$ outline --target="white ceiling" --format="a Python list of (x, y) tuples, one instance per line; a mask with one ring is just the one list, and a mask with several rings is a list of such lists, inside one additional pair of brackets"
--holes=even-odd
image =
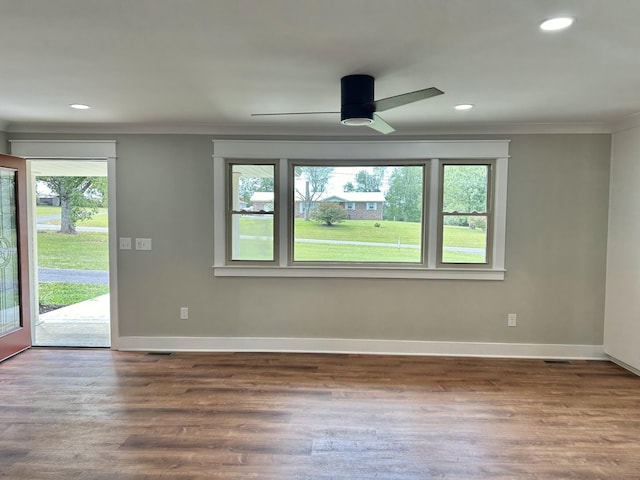
[[(376, 99), (436, 85), (446, 94), (381, 114), (401, 134), (499, 128), (504, 125), (529, 127), (542, 125), (604, 132), (640, 111), (640, 0), (107, 0), (0, 0), (0, 130), (17, 131), (87, 127), (107, 131), (163, 130), (238, 133), (379, 134), (368, 129), (340, 126), (338, 116), (250, 117), (257, 112), (339, 110), (341, 76), (362, 72), (376, 77)], [(543, 33), (537, 27), (542, 20), (559, 15), (576, 16), (575, 26), (563, 32)], [(472, 102), (477, 107), (467, 112), (454, 111), (453, 105)], [(93, 106), (87, 111), (72, 110), (67, 105), (77, 102)]]

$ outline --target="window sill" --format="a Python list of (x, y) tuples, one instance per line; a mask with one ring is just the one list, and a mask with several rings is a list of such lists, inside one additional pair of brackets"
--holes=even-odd
[(417, 279), (462, 280), (482, 280), (499, 281), (504, 280), (505, 270), (491, 269), (430, 269), (405, 267), (401, 268), (337, 266), (308, 266), (300, 267), (296, 266), (278, 267), (232, 266), (213, 266), (214, 276), (219, 277), (280, 277), (309, 278), (360, 278)]

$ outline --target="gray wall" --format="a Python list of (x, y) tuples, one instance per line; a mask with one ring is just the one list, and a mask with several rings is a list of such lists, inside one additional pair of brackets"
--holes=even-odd
[(6, 132), (0, 131), (0, 153), (9, 153), (8, 137)]
[[(464, 281), (368, 279), (293, 279), (213, 278), (212, 137), (202, 135), (95, 135), (83, 138), (115, 138), (117, 142), (117, 220), (119, 236), (153, 238), (152, 252), (120, 251), (118, 262), (120, 334), (124, 336), (199, 336), (300, 337), (539, 343), (602, 345), (603, 331), (610, 135), (501, 135), (496, 138), (511, 138), (508, 201), (506, 275), (505, 281)], [(506, 328), (506, 313), (518, 313), (518, 328)], [(179, 306), (189, 306), (190, 320), (177, 320)], [(11, 135), (11, 138), (52, 138), (44, 135)]]

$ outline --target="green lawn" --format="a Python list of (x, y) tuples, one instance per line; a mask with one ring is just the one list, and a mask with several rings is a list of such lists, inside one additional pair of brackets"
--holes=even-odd
[(469, 227), (455, 226), (444, 226), (443, 244), (449, 246), (476, 248), (484, 248), (486, 244), (486, 233), (478, 229), (472, 231)]
[[(108, 271), (108, 233), (81, 232), (75, 235), (66, 235), (53, 231), (39, 231), (37, 235), (38, 243), (38, 265), (41, 267), (86, 270), (95, 270)], [(60, 282), (40, 282), (39, 287), (39, 304), (50, 306), (65, 306), (81, 302), (110, 292), (108, 285), (102, 285)]]
[(42, 267), (87, 270), (108, 270), (108, 233), (81, 232), (75, 235), (67, 235), (52, 231), (40, 231), (37, 233), (38, 239), (38, 265)]
[(83, 284), (62, 282), (39, 283), (39, 305), (48, 305), (63, 306), (70, 305), (94, 298), (101, 295), (109, 293), (109, 289), (108, 285)]
[[(295, 241), (295, 261), (309, 261), (402, 262), (420, 262), (420, 252), (419, 248), (397, 248), (395, 244), (418, 246), (421, 242), (421, 227), (420, 223), (383, 221), (349, 220), (330, 227), (302, 219), (296, 219), (294, 225), (295, 240), (304, 239), (390, 244), (395, 246), (355, 245), (323, 243), (307, 243)], [(472, 230), (466, 227), (444, 226), (444, 245), (450, 247), (474, 248), (483, 249), (486, 244), (486, 234), (480, 230)], [(273, 244), (272, 240), (262, 239), (241, 239), (240, 243), (241, 259), (270, 260)], [(254, 217), (242, 217), (240, 223), (241, 234), (246, 236), (271, 237), (271, 224), (268, 220)], [(447, 262), (462, 263), (482, 263), (485, 256), (473, 253), (445, 250), (443, 260)]]
[(331, 245), (300, 243), (296, 243), (295, 248), (295, 261), (302, 261), (359, 262), (390, 262), (415, 263), (420, 262), (420, 249), (415, 249), (388, 247), (363, 246), (343, 245), (339, 244)]
[[(87, 220), (79, 221), (76, 226), (82, 226), (101, 227), (108, 228), (108, 208), (98, 208), (98, 214)], [(36, 213), (37, 217), (56, 215), (58, 217), (53, 220), (48, 220), (40, 223), (55, 225), (60, 225), (60, 219), (61, 209), (60, 207), (46, 206), (36, 206)]]
[[(330, 227), (302, 219), (296, 219), (294, 226), (295, 238), (312, 239), (323, 239), (396, 244), (399, 238), (402, 244), (413, 245), (420, 245), (421, 227), (419, 223), (403, 222), (358, 220), (349, 220)], [(376, 228), (376, 224), (381, 225)]]

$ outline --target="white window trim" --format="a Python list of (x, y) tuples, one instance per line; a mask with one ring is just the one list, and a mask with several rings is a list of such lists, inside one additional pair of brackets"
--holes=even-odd
[[(214, 140), (213, 168), (214, 172), (214, 275), (222, 277), (316, 277), (438, 279), (504, 280), (504, 268), (506, 221), (507, 181), (509, 150), (509, 140), (411, 141), (336, 141), (272, 141)], [(493, 232), (493, 264), (491, 268), (436, 268), (437, 202), (437, 186), (429, 189), (428, 242), (426, 266), (362, 266), (348, 265), (306, 266), (288, 265), (287, 260), (288, 242), (287, 221), (280, 221), (279, 266), (261, 266), (227, 265), (225, 251), (225, 159), (280, 159), (280, 214), (282, 219), (287, 219), (289, 214), (287, 202), (287, 159), (300, 160), (387, 160), (392, 161), (434, 159), (495, 159), (496, 165), (494, 184), (495, 206)], [(431, 162), (430, 188), (437, 182), (440, 162)]]
[[(371, 211), (377, 211), (377, 202), (366, 202), (366, 210)], [(372, 208), (369, 207), (372, 206)]]

